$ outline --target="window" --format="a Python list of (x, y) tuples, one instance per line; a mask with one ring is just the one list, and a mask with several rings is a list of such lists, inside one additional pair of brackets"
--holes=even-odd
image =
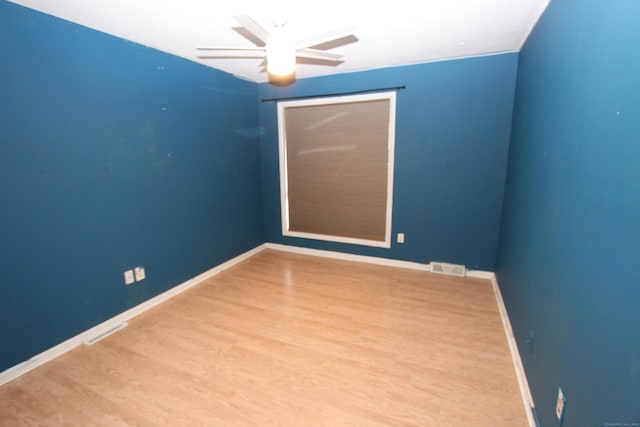
[(280, 102), (278, 108), (280, 155), (281, 201), (283, 235), (390, 248), (395, 124), (395, 92)]

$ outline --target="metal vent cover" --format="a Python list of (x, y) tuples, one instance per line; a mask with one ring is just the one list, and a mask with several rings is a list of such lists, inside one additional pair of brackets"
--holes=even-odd
[(464, 265), (460, 265), (441, 262), (431, 262), (431, 271), (435, 273), (444, 274), (462, 277), (466, 277), (466, 269)]

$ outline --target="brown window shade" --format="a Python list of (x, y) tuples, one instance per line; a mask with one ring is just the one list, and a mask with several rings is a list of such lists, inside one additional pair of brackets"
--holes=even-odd
[(282, 213), (288, 220), (284, 232), (310, 234), (385, 243), (389, 238), (388, 231), (390, 211), (390, 133), (392, 129), (392, 100), (387, 93), (385, 98), (367, 96), (365, 100), (358, 99), (352, 102), (345, 102), (342, 97), (339, 102), (323, 100), (323, 104), (284, 103), (280, 117), (284, 139), (284, 150), (286, 169), (286, 189), (287, 203), (282, 205), (289, 210)]

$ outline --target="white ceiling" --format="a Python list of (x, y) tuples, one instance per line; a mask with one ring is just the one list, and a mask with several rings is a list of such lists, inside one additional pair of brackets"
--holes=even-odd
[(289, 1), (239, 0), (113, 0), (106, 1), (71, 0), (9, 0), (15, 3), (212, 67), (252, 81), (263, 82), (268, 80), (260, 59), (199, 59), (195, 46), (235, 46), (256, 47), (232, 27), (239, 26), (230, 16), (250, 15), (265, 28), (269, 28), (272, 16), (287, 17), (287, 27), (297, 41), (347, 26), (355, 27), (356, 41), (329, 50), (344, 55), (344, 62), (339, 65), (298, 64), (297, 78), (307, 77), (455, 58), (519, 51), (530, 32), (550, 0), (396, 0), (381, 2), (342, 0)]

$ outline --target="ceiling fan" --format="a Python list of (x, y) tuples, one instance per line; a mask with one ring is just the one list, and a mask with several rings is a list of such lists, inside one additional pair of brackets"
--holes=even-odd
[(197, 56), (201, 58), (223, 58), (227, 57), (242, 58), (265, 58), (267, 72), (272, 76), (278, 78), (293, 76), (296, 71), (296, 58), (304, 58), (337, 64), (342, 62), (342, 55), (329, 52), (316, 48), (346, 39), (356, 40), (353, 28), (349, 27), (333, 31), (300, 41), (294, 41), (286, 26), (286, 21), (282, 20), (278, 21), (272, 20), (273, 26), (268, 32), (252, 18), (248, 16), (232, 16), (248, 34), (246, 35), (257, 47), (197, 47), (197, 50), (213, 52), (209, 54)]

